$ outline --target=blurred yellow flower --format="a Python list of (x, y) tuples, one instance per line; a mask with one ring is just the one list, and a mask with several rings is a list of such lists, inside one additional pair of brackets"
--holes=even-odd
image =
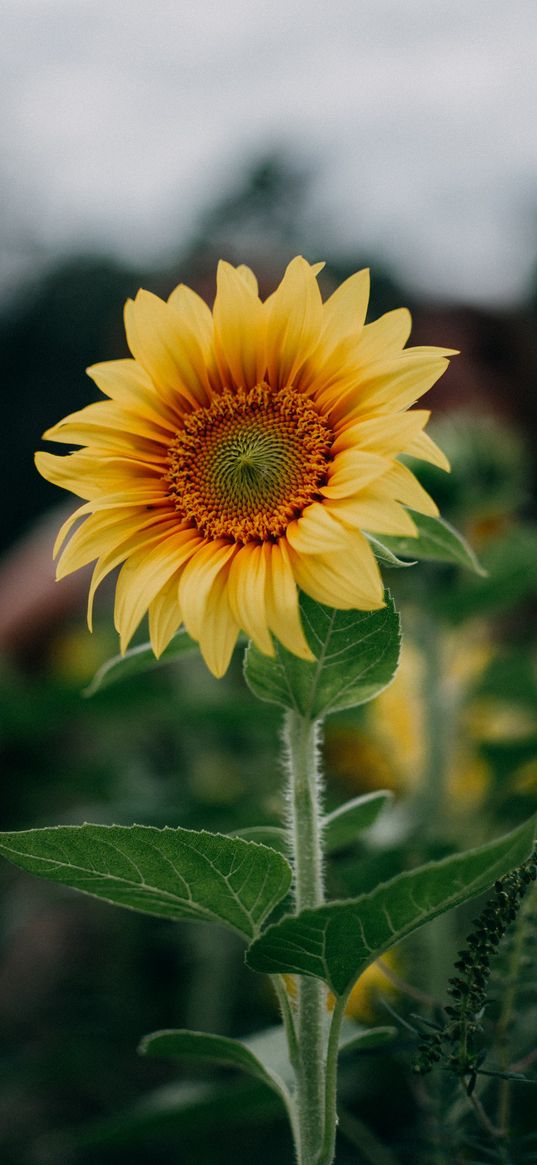
[(123, 651), (147, 612), (153, 650), (158, 656), (183, 622), (215, 676), (224, 674), (241, 627), (264, 654), (273, 655), (272, 633), (297, 657), (312, 659), (300, 622), (297, 585), (316, 600), (341, 609), (375, 609), (383, 606), (383, 588), (375, 557), (363, 532), (412, 536), (417, 531), (405, 507), (436, 516), (437, 507), (398, 456), (404, 452), (448, 469), (446, 458), (423, 431), (430, 413), (409, 408), (444, 373), (451, 350), (425, 347), (405, 349), (411, 322), (407, 309), (393, 311), (365, 325), (370, 281), (366, 270), (349, 277), (323, 304), (316, 278), (322, 266), (297, 257), (290, 263), (277, 290), (262, 303), (252, 271), (220, 262), (213, 311), (189, 288), (180, 284), (165, 302), (145, 290), (125, 305), (126, 335), (133, 358), (98, 364), (87, 370), (107, 398), (73, 414), (46, 432), (46, 439), (84, 447), (66, 458), (39, 452), (36, 463), (43, 476), (85, 499), (61, 530), (54, 550), (58, 553), (75, 523), (80, 522), (58, 561), (59, 578), (96, 559), (89, 599), (89, 622), (95, 590), (108, 573), (123, 563), (116, 586), (115, 621)]
[(425, 663), (422, 653), (406, 638), (402, 646), (399, 670), (392, 684), (383, 691), (368, 711), (374, 734), (380, 745), (383, 753), (388, 759), (392, 777), (389, 787), (396, 788), (400, 786), (406, 790), (414, 789), (420, 781), (420, 775), (423, 770), (425, 757), (425, 723), (426, 715), (423, 700), (425, 677)]
[[(403, 640), (399, 669), (392, 683), (364, 711), (365, 722), (359, 728), (347, 725), (334, 725), (327, 731), (327, 753), (329, 769), (349, 790), (363, 792), (383, 786), (403, 795), (415, 792), (426, 779), (427, 757), (427, 663), (424, 652), (408, 637)], [(452, 807), (462, 812), (480, 805), (487, 790), (489, 779), (489, 768), (477, 751), (479, 741), (492, 738), (495, 733), (493, 707), (469, 698), (472, 687), (491, 660), (492, 650), (484, 629), (480, 626), (461, 634), (443, 632), (442, 641), (443, 668), (440, 677), (455, 727), (446, 762), (447, 789)], [(522, 728), (523, 716), (505, 711), (498, 719), (498, 735), (505, 739), (507, 729)]]
[(389, 975), (392, 970), (397, 975), (397, 955), (391, 950), (384, 953), (381, 959), (371, 964), (354, 984), (348, 999), (345, 1011), (347, 1015), (362, 1023), (373, 1023), (379, 1014), (382, 999), (394, 999), (398, 993), (396, 985)]
[(79, 625), (62, 628), (52, 642), (49, 661), (53, 675), (61, 681), (79, 689), (80, 685), (89, 682), (102, 662), (111, 652), (111, 647), (108, 634), (101, 634), (91, 640)]
[(524, 706), (517, 706), (496, 698), (480, 699), (472, 704), (467, 715), (467, 729), (475, 739), (489, 743), (508, 741), (513, 742), (526, 739), (537, 734), (537, 719), (534, 709)]

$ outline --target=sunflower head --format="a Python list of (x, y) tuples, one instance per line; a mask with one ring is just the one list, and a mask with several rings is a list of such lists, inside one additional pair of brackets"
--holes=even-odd
[(322, 603), (341, 609), (375, 609), (383, 606), (383, 588), (377, 564), (364, 532), (413, 536), (417, 531), (407, 508), (436, 516), (437, 506), (398, 457), (406, 453), (448, 469), (446, 459), (424, 431), (430, 413), (409, 408), (446, 369), (451, 349), (406, 348), (411, 318), (405, 309), (389, 312), (374, 323), (365, 324), (369, 287), (367, 270), (351, 276), (323, 303), (316, 279), (321, 267), (298, 257), (290, 263), (277, 290), (262, 303), (251, 270), (220, 262), (213, 311), (191, 289), (179, 284), (166, 302), (144, 290), (125, 306), (125, 325), (132, 358), (98, 364), (87, 370), (106, 398), (72, 414), (44, 434), (47, 439), (81, 447), (67, 457), (40, 452), (35, 457), (42, 476), (83, 498), (83, 503), (60, 529), (56, 547), (59, 578), (95, 559), (89, 598), (89, 622), (95, 590), (108, 573), (120, 565), (116, 588), (115, 621), (123, 651), (147, 612), (154, 654), (159, 655), (183, 622), (215, 676), (224, 674), (241, 627), (264, 654), (274, 654), (273, 635), (301, 659), (313, 658), (299, 619), (298, 587)]

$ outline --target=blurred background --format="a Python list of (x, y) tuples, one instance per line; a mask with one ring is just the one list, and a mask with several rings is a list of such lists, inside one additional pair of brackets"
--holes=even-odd
[[(111, 590), (103, 589), (94, 637), (85, 629), (86, 572), (54, 584), (50, 549), (61, 517), (73, 507), (32, 468), (43, 429), (96, 397), (84, 367), (127, 354), (122, 325), (123, 301), (142, 285), (164, 296), (181, 280), (212, 300), (217, 258), (252, 264), (268, 294), (295, 253), (328, 261), (320, 281), (325, 291), (365, 264), (372, 268), (371, 318), (404, 303), (413, 309), (413, 342), (460, 348), (462, 354), (430, 395), (438, 439), (454, 463), (451, 479), (433, 469), (421, 474), (447, 516), (469, 537), (490, 573), (482, 580), (436, 566), (389, 573), (407, 635), (401, 670), (392, 688), (367, 710), (334, 717), (328, 726), (325, 754), (329, 806), (381, 785), (397, 794), (384, 826), (341, 858), (331, 875), (333, 893), (357, 893), (364, 866), (382, 875), (498, 833), (533, 810), (537, 788), (534, 638), (537, 553), (535, 462), (537, 379), (537, 9), (533, 0), (428, 3), (424, 0), (275, 0), (265, 3), (157, 0), (3, 0), (0, 18), (2, 216), (0, 224), (0, 348), (4, 386), (3, 452), (0, 458), (0, 626), (4, 829), (93, 820), (230, 829), (279, 820), (278, 710), (255, 705), (243, 686), (239, 657), (225, 681), (216, 682), (193, 660), (84, 700), (80, 694), (99, 664), (117, 649), (111, 625)], [(186, 1084), (180, 1070), (136, 1058), (137, 1041), (155, 1027), (188, 1026), (240, 1035), (277, 1020), (268, 989), (241, 969), (241, 949), (226, 934), (139, 918), (70, 894), (2, 868), (0, 1152), (6, 1165), (167, 1162), (179, 1136), (186, 1159), (222, 1165), (255, 1150), (258, 1161), (292, 1160), (284, 1127), (268, 1093), (225, 1076)], [(442, 1098), (408, 1085), (409, 1048), (401, 1041), (374, 1064), (353, 1063), (345, 1081), (348, 1134), (337, 1162), (357, 1161), (350, 1131), (366, 1124), (372, 1165), (429, 1164), (434, 1120), (445, 1121)], [(419, 989), (442, 997), (458, 938), (453, 929), (406, 945), (397, 967)], [(386, 1022), (385, 1005), (409, 1010), (404, 996), (391, 1004), (370, 986), (356, 1002), (358, 1020)], [(537, 1036), (537, 999), (524, 1019), (512, 1040)], [(436, 1151), (456, 1160), (461, 1123)], [(389, 1136), (391, 1157), (374, 1148), (378, 1136)], [(424, 944), (433, 982), (423, 983)], [(440, 712), (442, 739), (429, 726)]]

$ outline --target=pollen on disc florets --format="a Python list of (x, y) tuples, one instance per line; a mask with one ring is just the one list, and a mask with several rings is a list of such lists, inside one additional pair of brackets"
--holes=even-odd
[(325, 482), (333, 434), (310, 400), (290, 387), (274, 391), (264, 382), (249, 390), (226, 391), (215, 399), (209, 407), (195, 411), (185, 417), (183, 429), (177, 433), (169, 448), (169, 467), (166, 478), (175, 508), (183, 519), (192, 521), (203, 536), (228, 539), (239, 542), (272, 540), (281, 536), (289, 523), (317, 498), (320, 486)]

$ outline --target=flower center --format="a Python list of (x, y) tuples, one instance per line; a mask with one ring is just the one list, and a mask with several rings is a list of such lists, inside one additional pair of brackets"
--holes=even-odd
[(184, 427), (173, 440), (169, 452), (169, 468), (166, 478), (176, 510), (185, 519), (191, 520), (203, 536), (227, 538), (239, 542), (276, 539), (284, 533), (288, 523), (299, 515), (317, 497), (319, 488), (325, 481), (332, 436), (331, 431), (310, 400), (289, 387), (275, 392), (262, 382), (249, 391), (225, 392), (214, 400), (209, 408), (197, 410), (184, 418)]

